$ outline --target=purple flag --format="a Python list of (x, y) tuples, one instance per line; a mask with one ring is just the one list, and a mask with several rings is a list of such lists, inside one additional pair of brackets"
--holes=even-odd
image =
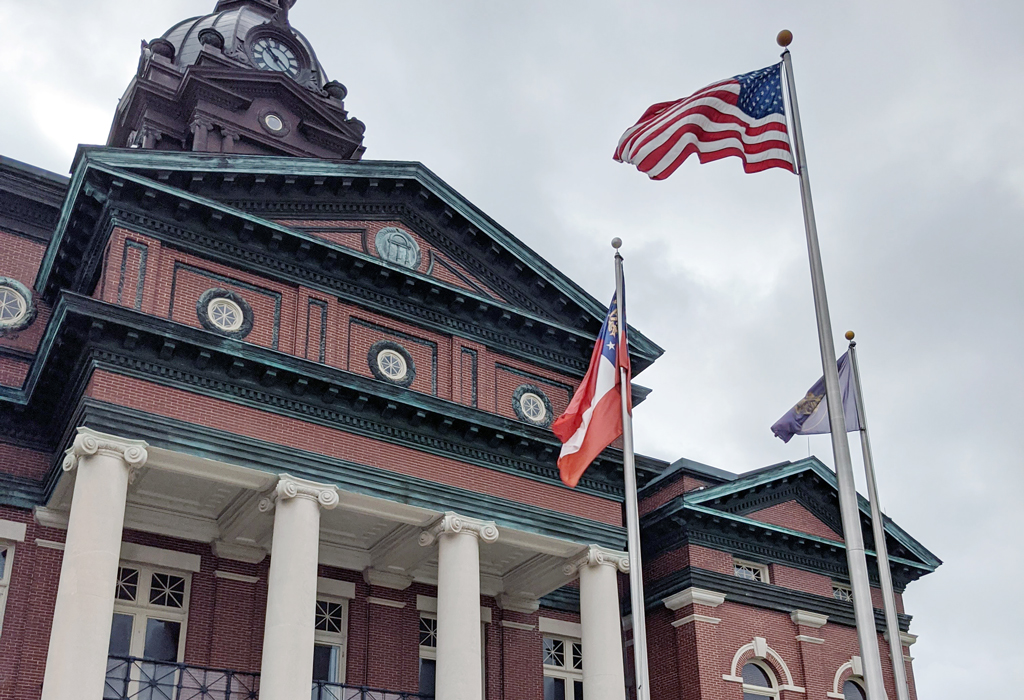
[[(794, 435), (806, 435), (830, 433), (830, 426), (824, 376), (813, 385), (804, 398), (800, 401), (771, 427), (775, 436), (788, 443)], [(847, 432), (858, 431), (862, 427), (860, 422), (856, 404), (856, 391), (852, 378), (851, 366), (847, 352), (840, 357), (837, 363), (842, 400)]]

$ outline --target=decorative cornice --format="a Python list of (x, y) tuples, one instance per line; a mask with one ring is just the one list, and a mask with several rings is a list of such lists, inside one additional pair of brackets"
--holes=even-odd
[(604, 565), (613, 567), (624, 573), (629, 573), (629, 559), (626, 553), (608, 549), (597, 545), (589, 545), (583, 555), (569, 562), (563, 566), (563, 573), (567, 576), (574, 576), (585, 566), (599, 566)]
[(430, 546), (443, 535), (468, 534), (476, 536), (484, 542), (491, 543), (497, 541), (499, 534), (497, 526), (493, 521), (487, 521), (470, 518), (447, 511), (436, 524), (421, 533), (419, 537), (419, 545), (424, 546)]
[(383, 571), (372, 568), (366, 568), (363, 572), (363, 579), (365, 583), (371, 586), (380, 587), (396, 590), (406, 590), (412, 583), (412, 577), (392, 572)]
[(337, 487), (333, 485), (319, 483), (299, 478), (286, 474), (281, 474), (277, 484), (273, 491), (259, 501), (258, 508), (260, 512), (268, 512), (273, 509), (277, 501), (285, 499), (298, 498), (310, 499), (318, 503), (320, 507), (329, 510), (335, 508), (340, 500)]
[(68, 472), (74, 470), (79, 464), (80, 459), (87, 456), (102, 455), (116, 457), (122, 460), (129, 470), (135, 470), (145, 465), (148, 456), (147, 449), (148, 445), (145, 441), (126, 439), (98, 432), (85, 427), (79, 427), (72, 446), (66, 450), (62, 465), (63, 471)]
[[(538, 599), (525, 596), (513, 595), (502, 593), (497, 596), (496, 600), (498, 607), (504, 610), (528, 614), (536, 613), (539, 608), (540, 602)], [(518, 629), (533, 629), (533, 625), (529, 626), (524, 625)], [(512, 626), (513, 622), (507, 624), (501, 623), (506, 626)]]

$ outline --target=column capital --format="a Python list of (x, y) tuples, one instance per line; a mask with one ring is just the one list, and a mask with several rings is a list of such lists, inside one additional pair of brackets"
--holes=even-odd
[(575, 576), (583, 567), (605, 565), (613, 567), (624, 573), (629, 573), (629, 559), (626, 553), (609, 549), (596, 545), (589, 545), (586, 551), (581, 555), (563, 566), (563, 573), (567, 576)]
[(277, 500), (296, 498), (303, 498), (316, 501), (320, 507), (329, 510), (335, 508), (340, 500), (336, 485), (324, 484), (299, 478), (286, 474), (281, 474), (277, 484), (271, 493), (259, 500), (258, 507), (260, 512), (268, 512), (273, 509)]
[(431, 546), (441, 535), (466, 533), (474, 535), (484, 542), (493, 543), (498, 539), (499, 533), (496, 524), (492, 521), (484, 521), (459, 515), (450, 511), (444, 514), (438, 522), (420, 534), (418, 543), (422, 546)]
[(62, 465), (63, 471), (72, 471), (78, 466), (80, 458), (99, 454), (120, 458), (130, 470), (144, 466), (148, 458), (147, 445), (146, 441), (127, 439), (95, 431), (85, 427), (78, 427), (76, 436), (71, 447), (66, 450)]

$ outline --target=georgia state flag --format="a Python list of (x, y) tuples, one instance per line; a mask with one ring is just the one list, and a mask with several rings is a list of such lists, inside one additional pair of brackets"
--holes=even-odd
[(561, 479), (568, 487), (575, 487), (585, 470), (604, 449), (622, 434), (621, 383), (620, 368), (625, 368), (628, 407), (631, 413), (631, 372), (625, 324), (620, 322), (618, 298), (613, 297), (608, 314), (594, 348), (589, 369), (565, 412), (552, 423), (552, 431), (563, 444), (558, 460)]

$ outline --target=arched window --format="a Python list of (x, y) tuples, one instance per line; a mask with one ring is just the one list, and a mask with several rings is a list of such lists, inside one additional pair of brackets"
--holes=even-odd
[(773, 672), (766, 664), (756, 660), (745, 663), (742, 670), (743, 688), (743, 700), (763, 700), (767, 698), (779, 699), (778, 683)]
[(852, 679), (845, 680), (843, 687), (843, 696), (845, 700), (866, 700), (866, 694), (859, 680), (860, 679)]

